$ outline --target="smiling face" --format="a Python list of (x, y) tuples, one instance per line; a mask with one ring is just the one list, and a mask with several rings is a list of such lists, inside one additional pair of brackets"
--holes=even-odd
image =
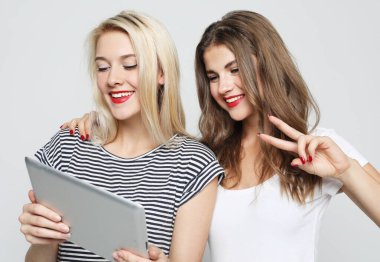
[(114, 118), (118, 120), (124, 120), (140, 116), (141, 107), (139, 102), (138, 85), (139, 74), (138, 69), (138, 64), (132, 44), (127, 34), (119, 31), (109, 31), (102, 34), (99, 38), (96, 45), (96, 51), (95, 60), (97, 71), (96, 75), (97, 85), (103, 96)]
[(225, 45), (212, 45), (205, 50), (203, 57), (208, 79), (209, 79), (210, 91), (212, 96), (219, 106), (229, 113), (231, 118), (236, 121), (242, 121), (253, 115), (254, 109), (252, 105), (248, 100), (242, 87), (242, 82), (239, 73), (239, 69), (234, 55)]

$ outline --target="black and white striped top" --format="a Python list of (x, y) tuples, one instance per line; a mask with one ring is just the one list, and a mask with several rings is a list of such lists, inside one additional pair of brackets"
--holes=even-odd
[[(171, 137), (170, 146), (162, 145), (138, 157), (125, 159), (116, 156), (108, 152), (103, 148), (81, 140), (77, 132), (72, 137), (67, 130), (61, 130), (42, 148), (36, 153), (36, 157), (43, 163), (74, 176), (113, 193), (132, 200), (144, 206), (146, 217), (148, 241), (159, 247), (167, 254), (169, 253), (176, 214), (179, 207), (199, 192), (214, 178), (222, 174), (223, 170), (217, 161), (212, 151), (202, 144), (193, 139), (178, 135)], [(59, 245), (58, 261), (108, 261), (68, 241)], [(102, 239), (98, 241), (107, 241)]]

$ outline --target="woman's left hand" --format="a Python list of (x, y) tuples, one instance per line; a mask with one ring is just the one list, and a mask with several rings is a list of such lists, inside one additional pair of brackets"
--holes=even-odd
[(350, 167), (350, 159), (338, 146), (331, 138), (323, 136), (313, 136), (304, 134), (291, 127), (281, 120), (273, 116), (269, 116), (269, 121), (287, 136), (295, 141), (290, 141), (284, 140), (265, 134), (259, 134), (259, 137), (264, 141), (280, 149), (296, 153), (299, 157), (292, 160), (291, 164), (293, 167), (297, 167), (305, 171), (310, 174), (314, 174), (323, 177), (338, 177)]
[(149, 245), (148, 252), (149, 258), (144, 258), (132, 253), (132, 252), (123, 249), (115, 251), (113, 254), (113, 258), (118, 262), (149, 262), (153, 261), (160, 262), (169, 262), (169, 258), (164, 254), (162, 250), (157, 247), (153, 245)]

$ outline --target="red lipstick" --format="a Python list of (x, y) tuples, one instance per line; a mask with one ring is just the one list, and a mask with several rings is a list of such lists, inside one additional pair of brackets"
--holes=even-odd
[(109, 94), (111, 98), (111, 101), (116, 104), (120, 104), (125, 102), (131, 98), (134, 93), (134, 91), (112, 91), (114, 92), (110, 92)]

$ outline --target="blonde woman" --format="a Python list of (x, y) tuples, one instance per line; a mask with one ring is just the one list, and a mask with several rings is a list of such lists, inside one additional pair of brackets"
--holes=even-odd
[[(206, 241), (216, 194), (217, 178), (223, 171), (212, 152), (206, 147), (188, 136), (184, 127), (185, 121), (179, 94), (179, 69), (175, 46), (165, 28), (156, 19), (129, 10), (106, 20), (93, 30), (90, 35), (89, 61), (91, 76), (94, 82), (93, 91), (98, 114), (97, 123), (93, 128), (92, 141), (83, 142), (84, 138), (76, 131), (61, 130), (42, 148), (35, 155), (43, 163), (63, 171), (116, 194), (137, 202), (144, 206), (147, 220), (148, 240), (153, 246), (149, 249), (150, 260), (167, 260), (169, 255), (171, 261), (201, 261)], [(25, 205), (22, 213), (19, 218), (22, 232), (31, 246), (26, 256), (26, 261), (106, 261), (90, 251), (70, 242), (68, 226), (62, 223), (59, 215), (36, 202), (32, 190), (29, 194), (31, 203)], [(136, 257), (122, 248), (113, 254), (116, 261), (135, 261)]]

